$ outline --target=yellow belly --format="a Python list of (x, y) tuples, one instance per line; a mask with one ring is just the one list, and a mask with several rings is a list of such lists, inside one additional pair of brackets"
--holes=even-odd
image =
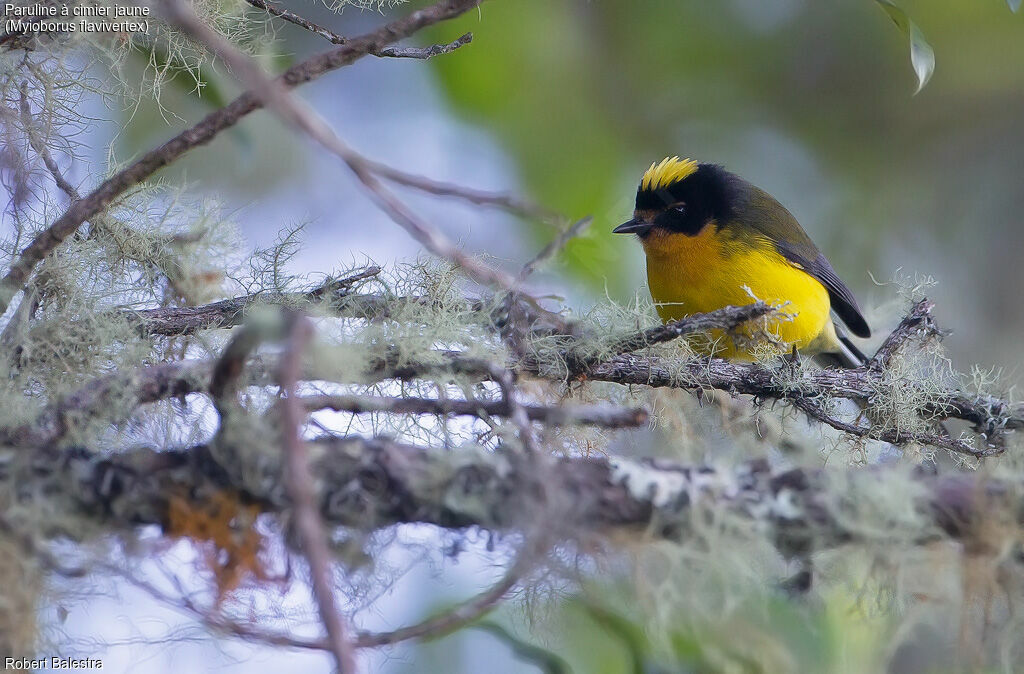
[[(644, 239), (649, 287), (660, 317), (666, 322), (700, 312), (708, 312), (730, 305), (746, 305), (753, 301), (751, 295), (772, 304), (783, 305), (781, 311), (788, 316), (767, 320), (767, 331), (783, 343), (782, 349), (794, 346), (806, 354), (832, 350), (837, 341), (830, 315), (830, 301), (826, 289), (815, 279), (786, 260), (767, 239), (754, 243), (739, 243), (710, 224), (696, 236), (655, 231)], [(726, 358), (750, 358), (752, 344), (744, 339), (734, 340), (725, 334), (712, 334), (712, 344), (697, 347)], [(739, 334), (752, 334), (744, 329)]]

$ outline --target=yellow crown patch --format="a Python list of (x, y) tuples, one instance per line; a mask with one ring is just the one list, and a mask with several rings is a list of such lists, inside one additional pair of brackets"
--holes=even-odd
[(647, 169), (643, 175), (641, 183), (641, 189), (646, 191), (660, 189), (682, 180), (696, 171), (699, 163), (688, 158), (682, 160), (677, 156), (673, 156), (654, 163)]

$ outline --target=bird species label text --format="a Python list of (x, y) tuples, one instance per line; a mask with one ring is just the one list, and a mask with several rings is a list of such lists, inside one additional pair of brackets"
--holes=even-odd
[(4, 31), (10, 34), (30, 35), (38, 34), (95, 33), (148, 33), (151, 9), (147, 6), (119, 5), (110, 6), (98, 5), (56, 5), (40, 4), (24, 5), (4, 3)]

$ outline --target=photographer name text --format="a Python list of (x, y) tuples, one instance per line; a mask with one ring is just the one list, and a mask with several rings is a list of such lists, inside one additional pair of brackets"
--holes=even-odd
[(24, 658), (6, 657), (4, 662), (6, 670), (37, 670), (41, 669), (62, 670), (103, 669), (103, 664), (101, 660), (93, 658), (64, 658), (56, 656), (35, 659), (31, 658)]

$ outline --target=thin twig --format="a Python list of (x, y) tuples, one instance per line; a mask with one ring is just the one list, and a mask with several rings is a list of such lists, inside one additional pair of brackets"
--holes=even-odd
[(71, 201), (78, 201), (81, 197), (77, 189), (66, 179), (46, 145), (36, 131), (27, 92), (27, 82), (23, 82), (20, 88), (20, 108), (22, 119), (22, 123), (30, 145), (43, 161), (59, 189), (65, 193)]
[[(766, 316), (776, 309), (760, 300), (744, 306), (728, 306), (711, 312), (694, 314), (621, 337), (596, 352), (589, 339), (576, 339), (564, 348), (563, 357), (570, 377), (582, 374), (612, 354), (618, 357), (655, 345), (675, 340), (684, 336), (715, 330), (731, 331), (748, 322)], [(530, 370), (536, 369), (533, 357), (522, 358), (520, 365)]]
[(788, 399), (796, 407), (806, 413), (809, 417), (845, 433), (858, 437), (874, 439), (900, 446), (910, 443), (925, 445), (947, 450), (958, 454), (980, 458), (997, 455), (1003, 452), (1003, 448), (979, 449), (966, 442), (943, 435), (922, 431), (907, 431), (896, 429), (877, 429), (871, 426), (861, 426), (838, 418), (808, 396), (794, 395)]
[(342, 617), (335, 604), (330, 553), (327, 547), (326, 531), (320, 518), (306, 447), (301, 435), (301, 430), (306, 414), (297, 396), (297, 385), (302, 367), (302, 353), (312, 337), (312, 324), (300, 315), (295, 320), (281, 364), (280, 383), (285, 397), (280, 401), (285, 462), (285, 484), (294, 507), (294, 520), (298, 536), (309, 563), (312, 587), (330, 647), (335, 659), (338, 674), (355, 672), (355, 656)]
[[(264, 0), (245, 0), (251, 5), (322, 37), (332, 43), (338, 45), (348, 44), (348, 39), (295, 13)], [(439, 55), (450, 53), (471, 42), (473, 38), (472, 33), (466, 33), (453, 42), (445, 44), (436, 44), (423, 48), (417, 48), (413, 47), (405, 48), (390, 46), (371, 52), (374, 56), (397, 58), (426, 59)]]
[[(155, 584), (146, 581), (125, 569), (109, 564), (98, 564), (96, 570), (104, 571), (123, 579), (128, 583), (146, 593), (166, 606), (192, 617), (209, 630), (214, 633), (276, 647), (320, 651), (330, 651), (329, 646), (323, 638), (303, 638), (287, 633), (273, 631), (250, 623), (237, 622), (226, 616), (215, 607), (204, 608), (185, 592), (172, 593), (159, 588)], [(181, 584), (173, 579), (171, 584), (176, 591)]]
[(482, 190), (476, 189), (453, 183), (435, 180), (424, 176), (403, 171), (386, 164), (370, 159), (364, 159), (366, 167), (385, 180), (434, 195), (462, 200), (477, 205), (500, 209), (524, 219), (533, 219), (552, 224), (559, 225), (567, 221), (566, 217), (552, 210), (525, 199), (507, 193)]
[(425, 60), (436, 56), (449, 54), (473, 41), (473, 34), (468, 32), (449, 43), (431, 45), (427, 47), (386, 47), (378, 52), (377, 56), (396, 58), (405, 58), (419, 60)]
[(687, 335), (715, 330), (734, 330), (745, 323), (765, 316), (777, 310), (772, 306), (760, 300), (750, 304), (741, 306), (727, 306), (712, 312), (691, 314), (687, 317), (649, 328), (636, 334), (627, 336), (614, 343), (608, 350), (619, 355), (636, 351), (654, 345), (674, 340)]
[(520, 580), (520, 571), (517, 564), (494, 586), (460, 605), (419, 623), (389, 632), (377, 633), (364, 632), (357, 635), (355, 642), (356, 648), (374, 648), (392, 645), (413, 639), (434, 638), (453, 632), (475, 621), (490, 611), (499, 603), (507, 597)]
[(538, 267), (557, 255), (567, 245), (569, 241), (578, 236), (589, 227), (593, 220), (593, 216), (586, 216), (571, 225), (560, 233), (532, 259), (524, 265), (519, 274), (518, 279), (520, 283), (526, 280)]
[(378, 276), (382, 269), (376, 265), (370, 265), (365, 268), (336, 279), (329, 279), (307, 294), (308, 299), (315, 301), (327, 298), (333, 298), (343, 294), (347, 294), (352, 288), (363, 281)]
[(522, 402), (518, 400), (514, 374), (510, 369), (493, 364), (490, 366), (492, 378), (498, 385), (502, 393), (503, 401), (508, 411), (508, 418), (517, 429), (519, 439), (523, 449), (532, 455), (539, 457), (537, 450), (538, 449), (534, 430), (529, 422), (528, 414)]

